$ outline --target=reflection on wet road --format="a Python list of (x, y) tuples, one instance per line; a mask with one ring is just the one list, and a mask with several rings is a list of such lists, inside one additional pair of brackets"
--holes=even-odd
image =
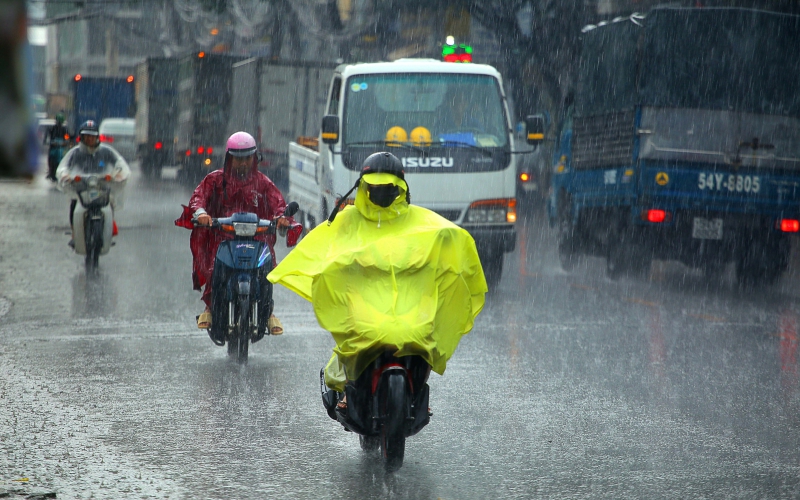
[[(167, 180), (148, 184), (133, 182), (125, 211), (118, 214), (119, 242), (100, 262), (101, 274), (87, 280), (82, 261), (66, 247), (66, 200), (41, 181), (31, 186), (0, 184), (0, 264), (0, 471), (0, 491), (38, 488), (58, 492), (60, 498), (564, 498), (697, 498), (791, 498), (800, 496), (800, 406), (797, 362), (798, 266), (777, 287), (756, 291), (736, 289), (729, 273), (715, 284), (675, 263), (656, 262), (648, 278), (607, 280), (601, 259), (584, 259), (570, 274), (560, 270), (552, 232), (538, 212), (522, 218), (517, 252), (506, 256), (506, 275), (442, 376), (431, 377), (432, 423), (407, 442), (405, 466), (392, 476), (384, 474), (375, 457), (362, 453), (357, 440), (325, 415), (319, 397), (318, 372), (329, 356), (333, 341), (317, 325), (309, 304), (285, 289), (276, 289), (277, 310), (287, 334), (255, 343), (249, 365), (237, 366), (193, 324), (202, 304), (191, 288), (188, 232), (172, 226), (191, 190)], [(24, 477), (30, 481), (11, 487), (9, 481)]]

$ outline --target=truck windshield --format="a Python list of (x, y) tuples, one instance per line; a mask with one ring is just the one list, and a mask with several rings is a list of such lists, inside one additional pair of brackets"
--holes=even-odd
[(485, 75), (441, 74), (420, 73), (406, 74), (355, 75), (349, 78), (345, 88), (345, 107), (342, 134), (345, 146), (373, 145), (384, 141), (439, 146), (473, 148), (505, 148), (508, 144), (506, 119), (498, 83), (493, 77)]
[(796, 89), (800, 78), (800, 59), (797, 53), (798, 45), (786, 41), (800, 39), (800, 22), (798, 17), (752, 10), (710, 9), (699, 11), (695, 9), (658, 9), (649, 15), (642, 55), (641, 90), (643, 104), (660, 107), (716, 109), (773, 115), (800, 117), (800, 93)]

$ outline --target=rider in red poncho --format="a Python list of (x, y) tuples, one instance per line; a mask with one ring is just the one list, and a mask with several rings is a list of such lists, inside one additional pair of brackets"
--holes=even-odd
[[(200, 226), (210, 226), (212, 218), (226, 217), (238, 212), (252, 212), (262, 219), (272, 219), (284, 213), (286, 206), (285, 200), (279, 190), (269, 178), (257, 170), (258, 160), (256, 143), (253, 137), (245, 132), (237, 132), (228, 139), (223, 169), (210, 172), (196, 188), (180, 219), (175, 221), (176, 225), (192, 229), (190, 244), (193, 257), (193, 283), (195, 291), (203, 289), (202, 298), (206, 306), (205, 311), (197, 317), (198, 328), (209, 329), (211, 322), (211, 282), (216, 252), (220, 242), (229, 237), (220, 232), (194, 226), (191, 221), (194, 217)], [(278, 335), (284, 333), (280, 322), (274, 315), (269, 318), (268, 325), (271, 334)], [(256, 238), (268, 243), (275, 263), (274, 247), (276, 234), (268, 234)], [(295, 221), (282, 217), (278, 219), (278, 230), (285, 229)]]

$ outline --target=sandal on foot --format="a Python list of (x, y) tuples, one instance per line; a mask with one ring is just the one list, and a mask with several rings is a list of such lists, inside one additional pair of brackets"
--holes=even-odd
[(343, 396), (341, 400), (336, 404), (337, 409), (342, 410), (344, 410), (343, 411), (347, 409), (347, 405), (346, 396)]
[(271, 315), (268, 320), (268, 326), (270, 335), (281, 335), (284, 331), (281, 323), (279, 319), (275, 316)]
[(207, 329), (211, 328), (211, 321), (212, 319), (210, 311), (206, 311), (197, 316), (197, 325), (199, 329)]

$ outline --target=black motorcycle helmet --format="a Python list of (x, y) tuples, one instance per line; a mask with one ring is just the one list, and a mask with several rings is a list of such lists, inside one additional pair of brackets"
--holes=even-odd
[(394, 155), (388, 152), (379, 152), (371, 155), (364, 160), (360, 174), (360, 178), (369, 173), (390, 173), (404, 180), (404, 172), (402, 162)]
[[(343, 196), (338, 200), (328, 219), (328, 224), (332, 223), (341, 207), (343, 203), (348, 197), (359, 185), (363, 176), (372, 173), (391, 173), (405, 182), (403, 166), (401, 160), (394, 155), (388, 152), (377, 152), (367, 157), (362, 164), (362, 168), (359, 177), (356, 181), (354, 186)], [(393, 200), (398, 196), (395, 192), (393, 197), (390, 193), (385, 193), (380, 189), (376, 189), (369, 195), (371, 200), (378, 205), (386, 207), (379, 198), (386, 200)], [(406, 182), (406, 201), (410, 203), (410, 189)], [(395, 185), (391, 187), (397, 189)]]

